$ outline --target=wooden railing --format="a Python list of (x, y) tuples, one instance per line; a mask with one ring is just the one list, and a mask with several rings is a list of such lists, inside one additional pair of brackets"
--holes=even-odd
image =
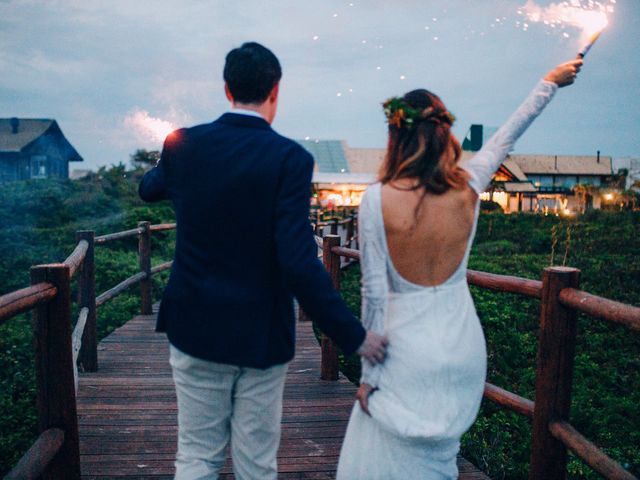
[[(610, 480), (639, 480), (618, 463), (609, 457), (581, 434), (569, 422), (569, 410), (571, 398), (577, 317), (578, 312), (610, 322), (621, 324), (632, 330), (640, 331), (640, 308), (590, 294), (578, 289), (580, 273), (579, 269), (562, 267), (549, 267), (544, 269), (541, 281), (468, 270), (468, 284), (487, 289), (518, 294), (528, 297), (540, 299), (540, 331), (537, 356), (535, 391), (535, 401), (527, 399), (489, 383), (485, 384), (485, 398), (532, 420), (532, 441), (529, 480), (558, 480), (566, 478), (567, 448), (595, 471)], [(356, 260), (360, 259), (360, 251), (340, 246), (340, 236), (328, 235), (322, 239), (323, 260), (336, 289), (340, 290), (340, 257), (346, 257)], [(322, 336), (322, 379), (335, 381), (338, 377), (338, 364), (337, 349), (328, 337)]]
[[(152, 275), (171, 268), (172, 261), (151, 268), (151, 233), (175, 229), (175, 224), (152, 225), (148, 222), (140, 222), (136, 229), (96, 237), (94, 231), (79, 231), (76, 235), (77, 245), (64, 263), (33, 266), (31, 270), (31, 286), (0, 296), (0, 324), (21, 313), (33, 310), (38, 427), (40, 436), (4, 479), (28, 479), (35, 478), (75, 480), (80, 478), (80, 462), (78, 428), (76, 405), (77, 379), (77, 364), (86, 372), (98, 371), (96, 321), (97, 308), (134, 285), (140, 284), (141, 301), (140, 314), (152, 314)], [(104, 293), (96, 296), (94, 246), (131, 237), (138, 237), (138, 247), (140, 271)], [(75, 329), (71, 330), (72, 320), (71, 281), (77, 273), (78, 313)]]

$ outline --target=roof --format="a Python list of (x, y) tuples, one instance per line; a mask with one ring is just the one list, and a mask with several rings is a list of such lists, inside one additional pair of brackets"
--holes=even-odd
[(346, 148), (346, 155), (351, 172), (357, 173), (377, 174), (386, 154), (386, 149), (382, 148)]
[(333, 173), (349, 172), (350, 170), (345, 154), (346, 145), (342, 141), (336, 140), (319, 140), (306, 140), (298, 141), (303, 147), (313, 155), (316, 165), (316, 170), (320, 172)]
[(612, 158), (607, 156), (587, 156), (522, 155), (516, 155), (509, 155), (509, 160), (518, 165), (525, 175), (538, 174), (583, 175), (612, 175)]
[(18, 152), (30, 143), (38, 138), (48, 130), (55, 121), (51, 119), (18, 119), (18, 133), (12, 133), (12, 119), (8, 118), (0, 118), (0, 151), (9, 151)]
[(537, 190), (531, 182), (526, 181), (524, 182), (504, 182), (503, 187), (505, 191), (510, 193), (527, 192), (535, 193)]
[(527, 177), (518, 164), (510, 158), (508, 158), (503, 162), (502, 166), (512, 173), (515, 178), (520, 182), (527, 181)]
[(366, 185), (376, 183), (376, 175), (371, 173), (335, 173), (313, 172), (312, 183), (317, 184), (355, 184)]

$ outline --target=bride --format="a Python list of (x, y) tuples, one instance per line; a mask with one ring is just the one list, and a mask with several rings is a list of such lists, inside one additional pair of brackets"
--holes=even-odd
[(359, 213), (360, 243), (362, 250), (362, 315), (365, 328), (388, 335), (389, 344), (386, 362), (375, 366), (363, 361), (361, 382), (340, 455), (337, 478), (342, 480), (453, 479), (458, 477), (456, 459), (462, 434), (471, 426), (478, 412), (483, 393), (486, 369), (486, 354), (484, 337), (466, 281), (466, 268), (479, 213), (479, 197), (517, 140), (550, 101), (558, 88), (573, 83), (582, 64), (580, 59), (556, 67), (542, 79), (512, 116), (475, 156), (467, 161), (460, 161), (461, 146), (450, 130), (454, 118), (439, 98), (426, 90), (415, 90), (385, 102), (384, 107), (389, 126), (388, 146), (378, 183), (369, 187), (362, 200)]

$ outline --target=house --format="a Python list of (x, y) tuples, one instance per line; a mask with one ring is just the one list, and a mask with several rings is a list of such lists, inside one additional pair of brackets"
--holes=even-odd
[[(598, 154), (589, 156), (510, 154), (495, 175), (489, 190), (481, 195), (481, 199), (495, 201), (507, 212), (528, 211), (567, 214), (591, 208), (600, 208), (603, 202), (607, 202), (608, 192), (604, 191), (610, 182), (613, 174), (611, 157)], [(350, 148), (345, 141), (333, 140), (306, 140), (300, 142), (316, 159), (316, 168), (313, 176), (314, 196), (312, 203), (331, 208), (335, 206), (357, 206), (367, 185), (374, 183), (385, 154), (385, 148)], [(478, 132), (482, 139), (472, 144), (478, 149), (482, 144), (484, 133), (491, 130), (485, 129)], [(475, 151), (462, 151), (462, 159), (474, 155)]]
[[(601, 208), (603, 198), (606, 198), (606, 193), (599, 190), (606, 189), (613, 177), (612, 158), (608, 156), (601, 156), (599, 150), (596, 155), (589, 156), (549, 155), (533, 155), (511, 154), (506, 163), (516, 165), (525, 176), (527, 182), (534, 186), (534, 191), (515, 192), (515, 195), (507, 189), (510, 182), (504, 182), (501, 188), (505, 191), (507, 198), (506, 203), (501, 206), (507, 211), (541, 211), (568, 214), (591, 208)], [(517, 198), (515, 205), (512, 198)]]
[(79, 162), (83, 160), (75, 149), (65, 137), (56, 121), (51, 119), (27, 119), (15, 118), (0, 118), (0, 182), (4, 182), (30, 179), (53, 178), (69, 178), (69, 162)]

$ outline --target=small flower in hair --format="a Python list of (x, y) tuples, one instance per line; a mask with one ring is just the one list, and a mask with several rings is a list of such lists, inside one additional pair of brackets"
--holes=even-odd
[(431, 121), (435, 123), (444, 123), (450, 126), (455, 121), (455, 117), (449, 111), (436, 111), (433, 105), (422, 110), (409, 106), (403, 98), (399, 97), (391, 97), (383, 103), (383, 109), (389, 125), (399, 128), (405, 127), (411, 130), (419, 121)]

